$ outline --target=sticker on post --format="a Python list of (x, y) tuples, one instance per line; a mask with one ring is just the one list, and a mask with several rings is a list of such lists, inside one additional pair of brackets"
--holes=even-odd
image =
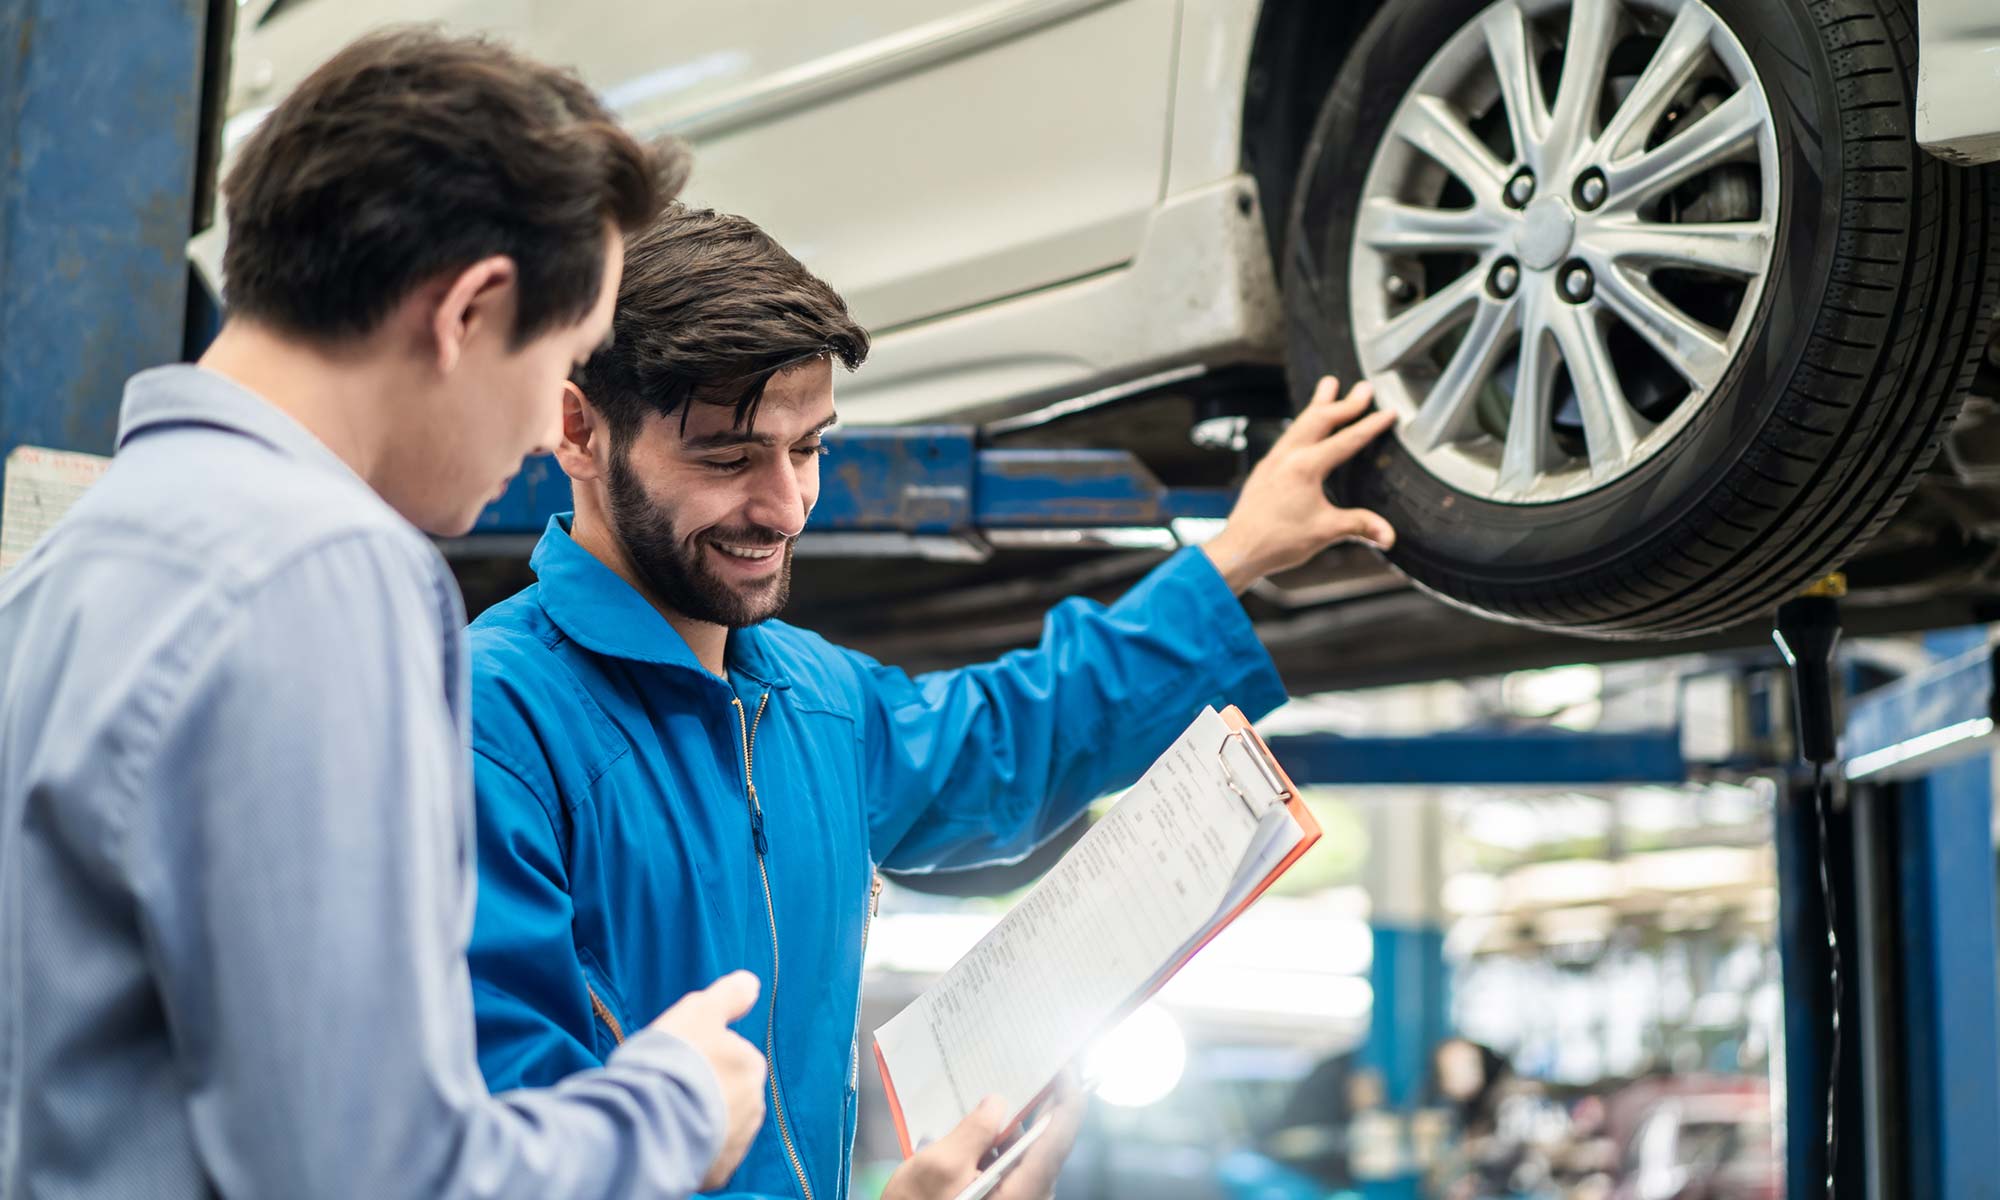
[(8, 455), (4, 467), (4, 489), (0, 491), (0, 575), (14, 567), (108, 468), (110, 457), (21, 445)]

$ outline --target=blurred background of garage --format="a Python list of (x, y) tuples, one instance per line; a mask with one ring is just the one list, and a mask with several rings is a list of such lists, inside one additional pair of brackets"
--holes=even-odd
[[(1896, 447), (1871, 475), (1818, 470), (1788, 496), (1834, 509), (1861, 495), (1883, 520), (1827, 520), (1785, 570), (1728, 570), (1694, 584), (1709, 618), (1653, 629), (1632, 596), (1578, 620), (1632, 636), (1596, 642), (1498, 603), (1473, 613), (1450, 573), (1343, 546), (1246, 600), (1296, 699), (1262, 726), (1327, 831), (1320, 846), (1097, 1053), (1103, 1085), (1058, 1193), (1068, 1200), (1338, 1197), (1456, 1200), (1768, 1200), (1823, 1191), (1829, 1073), (1842, 1132), (1833, 1167), (1845, 1197), (1984, 1197), (2000, 1184), (2000, 1015), (1991, 758), (2000, 709), (1986, 623), (1999, 617), (2000, 350), (1990, 340), (1989, 177), (1919, 155), (1919, 141), (1960, 164), (2000, 152), (1960, 91), (1918, 115), (1915, 73), (1881, 103), (1914, 191), (1891, 232), (1918, 249), (1894, 260), (1965, 268), (1860, 350), (1911, 354), (1933, 366), (1849, 393), (1857, 443)], [(0, 169), (1, 446), (108, 452), (118, 377), (198, 347), (215, 320), (216, 166), (282, 90), (353, 33), (412, 15), (501, 32), (585, 72), (639, 126), (688, 134), (698, 148), (695, 196), (763, 219), (879, 325), (878, 358), (841, 393), (854, 462), (946, 463), (949, 475), (854, 472), (801, 542), (799, 623), (914, 670), (986, 658), (1023, 642), (1058, 596), (1114, 594), (1175, 546), (1198, 541), (1299, 392), (1283, 251), (1323, 107), (1381, 4), (1160, 0), (627, 5), (630, 17), (694, 33), (606, 38), (613, 0), (563, 6), (519, 0), (252, 0), (152, 5), (114, 40), (78, 4), (0, 0), (0, 107), (37, 136)], [(1995, 36), (1970, 3), (1876, 5), (1619, 0), (1632, 45), (1611, 64), (1628, 98), (1684, 13), (1728, 28), (1781, 11), (1823, 15), (1815, 62), (1894, 53), (1965, 64)], [(868, 946), (863, 1037), (973, 944), (1031, 881), (1045, 854), (1018, 869), (893, 881)], [(1798, 769), (1788, 678), (1770, 644), (1770, 607), (1835, 564), (1848, 567), (1840, 787), (1821, 809)], [(568, 496), (560, 471), (539, 463), (450, 555), (475, 610), (526, 581), (525, 548)], [(1330, 239), (1329, 279), (1365, 279), (1401, 314), (1486, 265), (1360, 257), (1356, 238)], [(1738, 287), (1712, 332), (1731, 361), (1794, 362), (1810, 321), (1775, 319)], [(1758, 224), (1763, 202), (1735, 152), (1653, 224)], [(1694, 381), (1679, 402), (1654, 394), (1682, 365), (1635, 350), (1623, 369), (1666, 429), (1672, 403), (1753, 406), (1782, 391)], [(1592, 459), (1574, 380), (1547, 422), (1555, 451), (1526, 488), (1559, 493)], [(896, 1157), (878, 1087), (865, 1078), (853, 1190), (872, 1197)], [(1710, 85), (1776, 78), (1766, 43), (1703, 34)], [(7, 460), (9, 505), (36, 505), (76, 482), (26, 448)], [(1875, 218), (1839, 205), (1834, 176), (1778, 183), (1840, 216), (1812, 236), (1846, 246)], [(1390, 364), (1419, 410), (1470, 332), (1455, 328), (1423, 362)], [(1005, 126), (1001, 84), (1033, 100), (1013, 141), (954, 141), (950, 115)], [(1491, 146), (1511, 138), (1490, 78), (1454, 93)], [(1489, 420), (1429, 464), (1462, 472), (1505, 451)], [(1606, 486), (1634, 487), (1678, 450), (1664, 438), (1631, 448)], [(1654, 113), (1661, 127), (1692, 128), (1726, 101), (1696, 87)], [(895, 67), (889, 101), (843, 76), (857, 45)], [(1423, 167), (1384, 187), (1443, 212), (1452, 183)], [(1650, 526), (1627, 522), (1579, 560), (1592, 578)], [(1574, 4), (1523, 2), (1528, 37), (1555, 37)], [(1842, 1056), (1831, 1057), (1831, 927), (1842, 950)], [(1834, 163), (1846, 162), (1839, 106), (1819, 92), (1817, 119)], [(1428, 534), (1504, 541), (1467, 506)], [(934, 520), (907, 502), (940, 485), (961, 490)], [(1437, 53), (1488, 8), (1453, 2), (1469, 19), (1429, 31)], [(953, 153), (930, 194), (909, 186), (941, 146)], [(1482, 420), (1515, 398), (1488, 379)], [(1351, 163), (1357, 189), (1387, 133)], [(1478, 500), (1521, 501), (1497, 476)], [(872, 116), (875, 139), (833, 136)], [(1430, 52), (1398, 66), (1412, 87)], [(1766, 530), (1759, 554), (1795, 545)]]
[[(1783, 1195), (1785, 1041), (1774, 829), (1775, 779), (1754, 776), (1681, 783), (1308, 787), (1308, 800), (1327, 834), (1321, 844), (1097, 1051), (1098, 1101), (1058, 1192), (1133, 1200), (1205, 1200), (1377, 1195), (1389, 1187), (1435, 1197), (1692, 1198), (1767, 1200)], [(1569, 752), (1589, 771), (1605, 749), (1678, 768), (1680, 695), (1687, 661), (1523, 672), (1485, 679), (1324, 694), (1292, 703), (1261, 726), (1278, 746), (1337, 727), (1350, 769), (1366, 754), (1399, 755), (1437, 733), (1432, 753), (1507, 756), (1490, 773), (1570, 771), (1531, 757)], [(957, 897), (891, 885), (870, 936), (863, 1026), (885, 1021), (986, 933), (1017, 895)], [(900, 1155), (878, 1090), (865, 1088), (855, 1181), (858, 1195), (877, 1189)]]

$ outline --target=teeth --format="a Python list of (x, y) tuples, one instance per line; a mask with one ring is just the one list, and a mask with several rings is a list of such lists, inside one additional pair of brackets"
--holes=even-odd
[(732, 547), (718, 543), (712, 543), (718, 550), (730, 556), (748, 560), (757, 561), (767, 559), (777, 552), (775, 548), (752, 549)]

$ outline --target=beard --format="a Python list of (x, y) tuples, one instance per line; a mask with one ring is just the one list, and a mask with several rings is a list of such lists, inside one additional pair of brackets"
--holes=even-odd
[[(611, 523), (634, 567), (659, 602), (692, 619), (732, 629), (754, 625), (776, 615), (788, 603), (794, 539), (768, 528), (753, 526), (709, 529), (694, 539), (685, 538), (675, 525), (672, 514), (651, 500), (631, 467), (627, 453), (613, 453), (607, 480)], [(732, 585), (711, 570), (705, 558), (710, 539), (747, 547), (783, 547), (781, 566), (770, 578), (745, 585)]]

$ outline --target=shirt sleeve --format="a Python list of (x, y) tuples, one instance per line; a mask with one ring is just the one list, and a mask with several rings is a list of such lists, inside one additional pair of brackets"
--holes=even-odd
[(479, 873), (477, 910), (469, 954), (480, 1066), (489, 1087), (498, 1089), (550, 1085), (579, 1071), (602, 1065), (591, 1030), (595, 1015), (573, 928), (574, 913), (563, 855), (551, 812), (514, 771), (477, 749), (473, 754)]
[(1092, 799), (1133, 782), (1184, 730), (1204, 705), (1237, 705), (1255, 720), (1286, 698), (1275, 667), (1240, 603), (1203, 552), (1190, 548), (1173, 555), (1109, 608), (1077, 597), (1060, 603), (1046, 618), (1040, 645), (988, 664), (914, 677), (864, 659), (868, 694), (867, 767), (872, 849), (881, 864), (900, 871), (963, 866), (1018, 858), (1073, 819)]
[(159, 726), (158, 760), (134, 788), (141, 797), (125, 850), (189, 1108), (198, 1156), (222, 1196), (511, 1198), (684, 1197), (697, 1187), (722, 1133), (720, 1090), (705, 1063), (689, 1046), (658, 1030), (632, 1037), (606, 1065), (549, 1090), (490, 1095), (477, 1067), (466, 957), (470, 862), (462, 739), (450, 710), (443, 647), (451, 635), (422, 546), (382, 531), (323, 544), (242, 591), (181, 681), (162, 681), (134, 702)]

